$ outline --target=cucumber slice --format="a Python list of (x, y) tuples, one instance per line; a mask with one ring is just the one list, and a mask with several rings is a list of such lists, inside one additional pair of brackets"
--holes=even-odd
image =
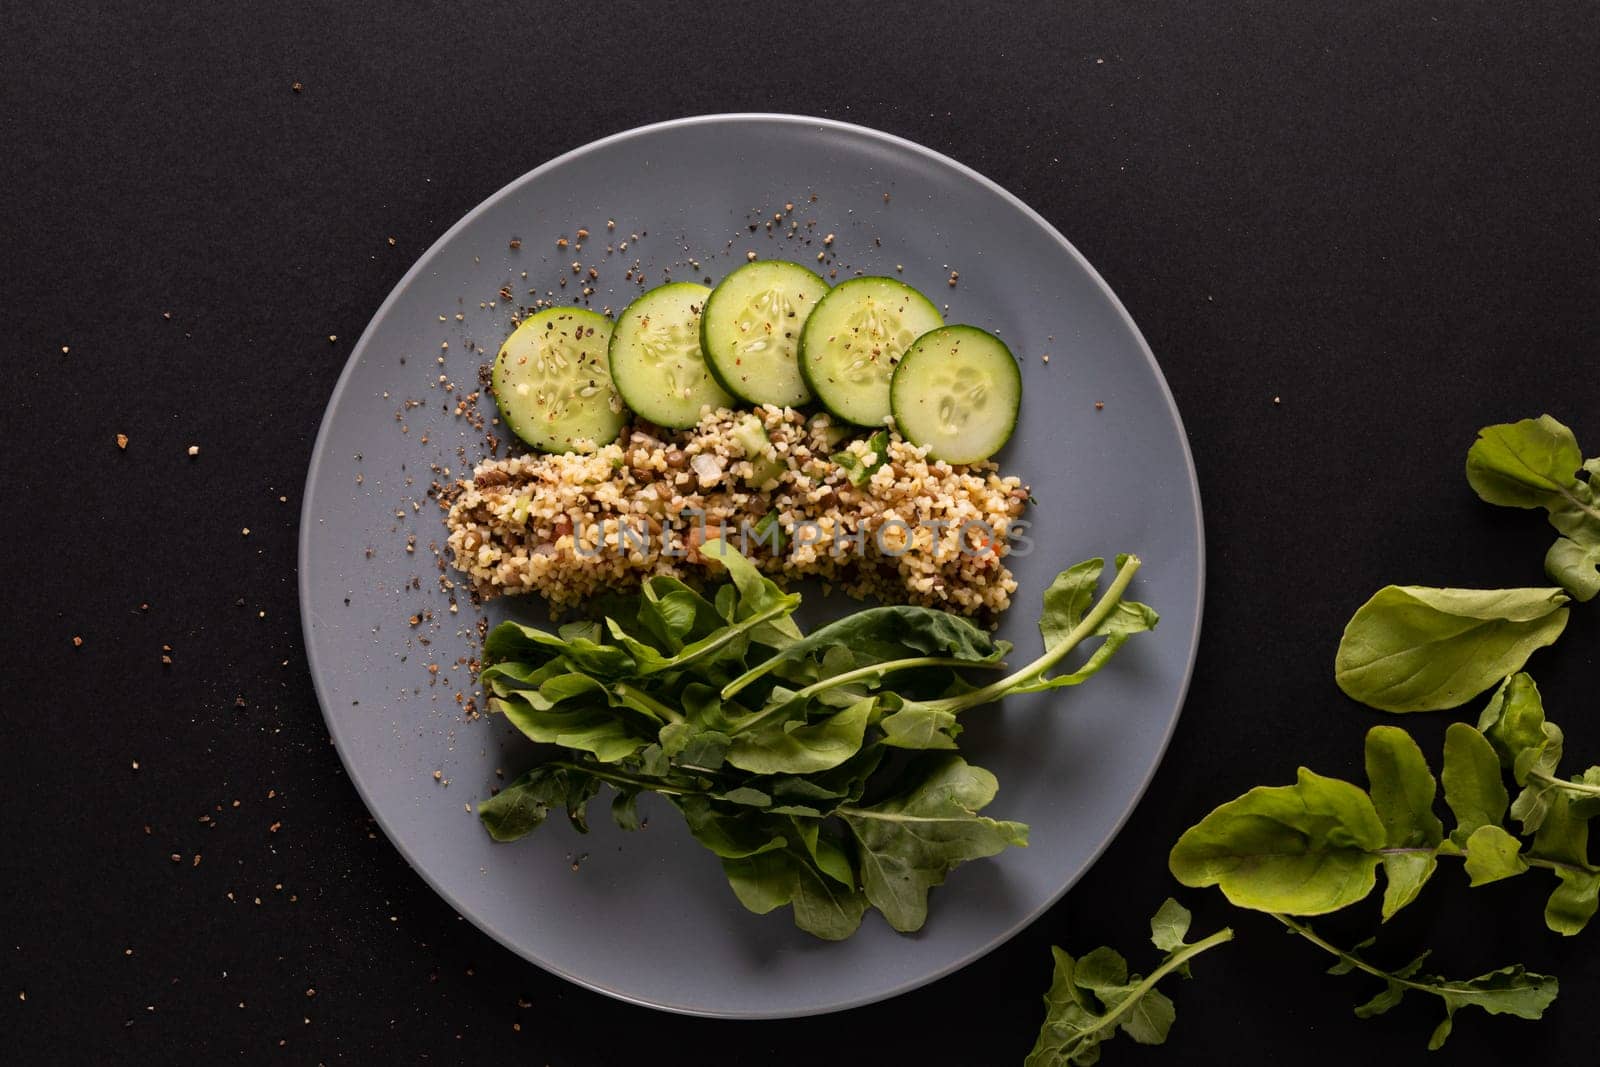
[(618, 318), (609, 347), (610, 373), (625, 404), (640, 416), (661, 427), (683, 429), (697, 425), (703, 409), (732, 407), (736, 401), (718, 385), (705, 363), (700, 344), (699, 318), (710, 289), (691, 283), (671, 283), (649, 290), (626, 307)]
[(820, 300), (801, 332), (800, 365), (807, 385), (832, 415), (862, 426), (880, 426), (891, 412), (890, 383), (897, 361), (917, 337), (944, 324), (936, 306), (913, 287), (887, 277), (865, 277), (842, 282)]
[(901, 434), (915, 445), (928, 447), (930, 457), (954, 464), (974, 463), (989, 458), (1005, 444), (1015, 428), (1022, 390), (1020, 371), (1009, 349), (998, 338), (976, 327), (961, 325), (938, 328), (918, 338), (901, 359), (894, 372), (891, 393), (894, 418)]
[(800, 331), (813, 309), (829, 289), (823, 278), (799, 264), (779, 261), (758, 261), (742, 266), (724, 278), (707, 299), (701, 321), (701, 346), (711, 371), (723, 388), (748, 403), (794, 408), (813, 399), (796, 362)]
[(616, 439), (626, 420), (626, 410), (609, 374), (607, 351), (614, 327), (610, 319), (583, 308), (562, 307), (542, 310), (524, 320), (502, 346), (495, 361), (491, 383), (497, 406), (508, 427), (527, 445), (544, 452), (590, 452)]

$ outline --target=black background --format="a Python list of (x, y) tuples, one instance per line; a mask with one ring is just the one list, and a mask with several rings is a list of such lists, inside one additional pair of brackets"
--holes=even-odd
[[(1034, 1038), (1054, 942), (1078, 951), (1109, 942), (1146, 963), (1145, 919), (1173, 887), (1165, 854), (1184, 826), (1253, 784), (1291, 781), (1296, 763), (1359, 780), (1362, 733), (1382, 717), (1347, 702), (1331, 684), (1331, 660), (1342, 622), (1380, 584), (1542, 585), (1543, 517), (1480, 505), (1460, 475), (1476, 427), (1551, 411), (1600, 452), (1600, 14), (1592, 3), (845, 5), (523, 4), (127, 4), (121, 14), (63, 0), (0, 6), (0, 287), (6, 379), (5, 552), (12, 578), (0, 793), (4, 800), (0, 1032), (21, 1061), (693, 1063), (1017, 1063)], [(1157, 352), (1188, 425), (1205, 501), (1210, 573), (1201, 657), (1175, 743), (1153, 787), (1105, 858), (1035, 927), (959, 974), (891, 1002), (821, 1019), (743, 1025), (677, 1018), (619, 1004), (548, 977), (480, 934), (433, 895), (374, 828), (331, 749), (306, 671), (293, 584), (300, 489), (322, 408), (352, 343), (403, 270), (455, 219), (516, 175), (598, 136), (680, 114), (783, 109), (859, 122), (925, 143), (992, 176), (1061, 227), (1118, 291)], [(1436, 1004), (1410, 1001), (1374, 1022), (1351, 1017), (1370, 982), (1323, 975), (1326, 958), (1210, 892), (1182, 891), (1201, 932), (1231, 922), (1241, 937), (1174, 990), (1180, 1017), (1166, 1048), (1107, 1047), (1105, 1063), (1407, 1062), (1420, 1057)], [(1469, 892), (1453, 869), (1386, 930), (1374, 956), (1397, 963), (1426, 944), (1445, 973), (1472, 975), (1516, 960), (1562, 976), (1562, 997), (1542, 1024), (1464, 1013), (1445, 1057), (1463, 1063), (1589, 1060), (1600, 979), (1594, 932), (1565, 941), (1542, 928), (1543, 874)], [(1532, 665), (1575, 763), (1600, 760), (1595, 678), (1600, 609), (1591, 603)], [(1365, 907), (1324, 925), (1349, 943), (1377, 922)], [(1407, 720), (1435, 761), (1448, 714)]]

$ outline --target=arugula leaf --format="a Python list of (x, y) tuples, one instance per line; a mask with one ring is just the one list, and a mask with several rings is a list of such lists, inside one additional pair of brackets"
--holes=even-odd
[[(1090, 637), (1106, 638), (1079, 668), (1069, 673), (1055, 676), (1047, 676), (1041, 671), (1035, 679), (1014, 685), (1008, 692), (1015, 694), (1043, 691), (1080, 684), (1099, 671), (1130, 637), (1138, 633), (1153, 630), (1159, 621), (1158, 613), (1146, 605), (1130, 601), (1120, 601), (1090, 633)], [(1071, 628), (1064, 633), (1058, 632), (1057, 644), (1066, 640)], [(1046, 650), (1053, 649), (1056, 645), (1049, 645)]]
[(543, 823), (552, 808), (564, 808), (572, 824), (581, 832), (587, 832), (585, 807), (601, 785), (598, 780), (580, 771), (563, 766), (546, 765), (536, 767), (521, 775), (499, 793), (479, 803), (477, 813), (482, 824), (493, 839), (501, 842), (514, 841), (530, 833)]
[(1436, 850), (1443, 838), (1442, 824), (1432, 810), (1438, 786), (1415, 740), (1396, 727), (1380, 726), (1368, 731), (1365, 748), (1365, 764), (1369, 782), (1371, 800), (1385, 831), (1385, 851), (1381, 859), (1387, 879), (1381, 914), (1384, 922), (1416, 897), (1437, 866)]
[(785, 663), (792, 663), (842, 647), (850, 650), (855, 657), (881, 666), (893, 662), (930, 657), (948, 658), (974, 665), (996, 663), (1011, 649), (1008, 643), (998, 641), (964, 617), (921, 606), (891, 605), (864, 609), (820, 627), (751, 668), (722, 689), (721, 695), (726, 700)]
[(1498, 825), (1484, 825), (1473, 831), (1465, 843), (1465, 869), (1470, 878), (1470, 885), (1475, 887), (1525, 872), (1529, 868), (1520, 855), (1521, 842)]
[(884, 717), (879, 724), (884, 734), (881, 743), (898, 748), (925, 750), (939, 749), (954, 750), (958, 747), (956, 740), (961, 728), (954, 712), (912, 703)]
[(611, 811), (614, 823), (622, 830), (630, 832), (639, 830), (642, 824), (637, 809), (637, 800), (640, 790), (621, 787), (614, 792)]
[(1429, 1050), (1441, 1048), (1452, 1029), (1454, 1013), (1462, 1007), (1475, 1006), (1490, 1014), (1508, 1014), (1526, 1019), (1538, 1019), (1558, 995), (1559, 985), (1555, 978), (1526, 971), (1521, 965), (1509, 966), (1469, 980), (1454, 980), (1420, 972), (1428, 954), (1424, 953), (1393, 973), (1377, 967), (1350, 950), (1341, 949), (1323, 939), (1312, 928), (1283, 915), (1273, 915), (1285, 927), (1340, 960), (1328, 973), (1345, 975), (1356, 969), (1385, 981), (1385, 990), (1354, 1010), (1363, 1019), (1384, 1013), (1400, 1003), (1404, 993), (1414, 991), (1440, 997), (1447, 1015), (1430, 1037)]
[(749, 911), (764, 914), (786, 904), (792, 905), (795, 922), (800, 929), (826, 940), (843, 940), (856, 931), (868, 905), (865, 896), (852, 886), (843, 885), (823, 872), (809, 856), (790, 847), (738, 859), (724, 859), (723, 869), (736, 896)]
[[(1545, 572), (1549, 578), (1562, 586), (1578, 601), (1587, 602), (1600, 593), (1600, 538), (1586, 544), (1572, 538), (1563, 537), (1557, 539), (1547, 552), (1544, 563)], [(1600, 476), (1592, 475), (1590, 481), (1598, 487), (1589, 491), (1592, 500), (1600, 501)]]
[(506, 696), (519, 690), (538, 689), (549, 679), (571, 672), (571, 667), (564, 659), (557, 657), (536, 666), (532, 664), (515, 661), (507, 661), (487, 667), (480, 674), (479, 683), (489, 692), (496, 696)]
[(1166, 954), (1147, 979), (1128, 972), (1126, 960), (1111, 948), (1097, 948), (1077, 960), (1060, 948), (1051, 948), (1055, 964), (1051, 987), (1045, 996), (1046, 1016), (1033, 1049), (1025, 1061), (1025, 1067), (1060, 1067), (1095, 1064), (1099, 1058), (1099, 1046), (1120, 1030), (1140, 1044), (1163, 1044), (1177, 1014), (1171, 1000), (1155, 986), (1158, 981), (1174, 971), (1188, 977), (1191, 958), (1234, 938), (1229, 927), (1192, 944), (1185, 941), (1191, 918), (1189, 911), (1169, 898), (1151, 920), (1152, 942)]
[(594, 638), (599, 635), (590, 628), (585, 628), (585, 632), (594, 636), (580, 636), (575, 633), (570, 639), (507, 619), (495, 627), (485, 639), (484, 654), (490, 660), (516, 660), (536, 665), (558, 656), (563, 657), (577, 669), (601, 678), (623, 677), (633, 670), (634, 663), (626, 651), (617, 647), (598, 643)]
[(994, 776), (954, 755), (939, 753), (920, 756), (904, 774), (905, 787), (895, 795), (867, 807), (841, 806), (836, 809), (856, 839), (863, 886), (868, 900), (882, 912), (893, 928), (902, 932), (916, 931), (925, 923), (929, 889), (942, 883), (950, 869), (962, 862), (995, 855), (1009, 846), (1027, 845), (1027, 827), (1021, 823), (992, 820), (975, 814), (992, 800), (999, 786)]
[(868, 697), (846, 709), (809, 723), (802, 719), (769, 722), (757, 729), (733, 734), (725, 759), (730, 765), (755, 774), (806, 774), (838, 767), (861, 749), (867, 725), (874, 711), (875, 702)]
[[(552, 701), (540, 691), (528, 691), (490, 700), (491, 711), (501, 713), (526, 736), (536, 742), (549, 743), (592, 754), (603, 763), (613, 763), (633, 755), (649, 743), (649, 739), (633, 732), (628, 722), (609, 709), (602, 698), (597, 702), (578, 701), (575, 706), (560, 706), (563, 701)], [(568, 675), (563, 678), (586, 678), (581, 675)], [(547, 686), (563, 679), (554, 679)]]
[(1554, 932), (1569, 936), (1579, 933), (1594, 915), (1600, 902), (1600, 870), (1589, 864), (1587, 853), (1588, 823), (1573, 815), (1567, 794), (1557, 793), (1551, 797), (1548, 812), (1534, 839), (1533, 851), (1553, 866), (1559, 883), (1548, 900), (1545, 911), (1546, 925)]
[(743, 859), (786, 847), (789, 842), (783, 831), (786, 825), (781, 819), (748, 809), (729, 813), (717, 808), (709, 798), (702, 795), (693, 794), (673, 798), (673, 802), (681, 812), (688, 828), (697, 841), (714, 854), (724, 859)]
[(1491, 742), (1502, 764), (1512, 772), (1514, 780), (1524, 788), (1511, 806), (1511, 814), (1522, 823), (1524, 834), (1538, 831), (1548, 811), (1553, 793), (1563, 791), (1581, 792), (1555, 776), (1563, 752), (1564, 736), (1559, 727), (1545, 719), (1541, 696), (1532, 678), (1524, 672), (1507, 678), (1492, 697), (1479, 719), (1479, 729)]
[(1218, 886), (1233, 905), (1254, 910), (1310, 916), (1334, 911), (1365, 898), (1375, 885), (1379, 854), (1388, 839), (1385, 827), (1366, 792), (1347, 782), (1321, 776), (1301, 767), (1295, 786), (1254, 788), (1239, 798), (1218, 807), (1182, 835), (1169, 855), (1169, 868), (1181, 884), (1193, 887)]
[(1542, 699), (1534, 680), (1526, 672), (1517, 672), (1503, 680), (1480, 715), (1477, 727), (1492, 744), (1503, 766), (1511, 771), (1528, 751), (1536, 751), (1546, 743), (1548, 737)]
[[(639, 828), (638, 796), (657, 791), (677, 806), (692, 836), (721, 861), (733, 892), (747, 908), (763, 912), (788, 905), (798, 926), (824, 938), (844, 938), (857, 929), (867, 907), (877, 906), (896, 930), (913, 931), (925, 922), (927, 894), (956, 864), (1026, 843), (1026, 826), (976, 814), (996, 793), (994, 777), (955, 756), (959, 711), (992, 701), (1012, 688), (1069, 683), (1044, 677), (1077, 643), (1095, 634), (1107, 639), (1077, 676), (1085, 677), (1121, 639), (1154, 623), (1153, 611), (1120, 599), (1140, 564), (1132, 557), (1118, 557), (1119, 572), (1098, 602), (1053, 612), (1071, 623), (1064, 638), (1046, 627), (1046, 654), (1000, 686), (978, 687), (958, 673), (962, 668), (997, 669), (1010, 647), (964, 618), (928, 608), (895, 606), (866, 609), (805, 636), (790, 618), (798, 602), (719, 538), (701, 552), (728, 572), (729, 582), (703, 595), (673, 577), (650, 577), (636, 593), (596, 598), (601, 618), (565, 624), (554, 634), (512, 622), (496, 628), (487, 646), (494, 661), (480, 676), (492, 707), (532, 740), (561, 747), (568, 755), (536, 768), (483, 807), (483, 822), (496, 839), (518, 838), (543, 823), (551, 806), (564, 805), (581, 830), (587, 802), (603, 783), (613, 787), (612, 818), (623, 830)], [(769, 675), (753, 706), (735, 701), (738, 691)], [(944, 751), (887, 761), (892, 748)]]
[[(1159, 617), (1149, 606), (1121, 599), (1142, 564), (1137, 556), (1118, 555), (1116, 573), (1106, 591), (1086, 612), (1082, 606), (1082, 587), (1098, 580), (1104, 561), (1092, 559), (1061, 573), (1047, 594), (1047, 603), (1039, 626), (1047, 646), (1040, 657), (998, 681), (943, 698), (921, 702), (926, 708), (955, 713), (1011, 695), (1080, 684), (1099, 670), (1132, 634), (1155, 628)], [(1098, 635), (1105, 640), (1075, 672), (1051, 677), (1049, 673), (1079, 644)]]
[(1509, 799), (1494, 750), (1481, 733), (1464, 723), (1452, 723), (1446, 733), (1442, 777), (1446, 803), (1456, 818), (1457, 825), (1450, 835), (1453, 844), (1464, 849), (1470, 836), (1483, 826), (1498, 826), (1504, 819)]
[(1452, 708), (1462, 703), (1521, 668), (1532, 652), (1553, 642), (1566, 626), (1568, 595), (1555, 588), (1484, 590), (1387, 586), (1367, 601), (1347, 623), (1335, 661), (1335, 681), (1348, 696), (1383, 711), (1406, 712)]
[(1591, 600), (1600, 590), (1600, 461), (1585, 462), (1575, 437), (1569, 428), (1547, 414), (1535, 419), (1483, 427), (1468, 454), (1466, 472), (1468, 481), (1480, 497), (1491, 504), (1530, 509), (1543, 508), (1560, 536), (1544, 560), (1547, 574), (1579, 601)]
[(1043, 595), (1044, 610), (1038, 623), (1046, 650), (1061, 643), (1082, 620), (1093, 605), (1104, 566), (1104, 559), (1096, 557), (1079, 563), (1059, 573)]
[(707, 541), (700, 550), (703, 557), (724, 567), (739, 595), (734, 620), (764, 619), (763, 623), (752, 630), (751, 639), (773, 648), (781, 648), (803, 637), (801, 632), (790, 616), (800, 603), (800, 595), (787, 593), (764, 575), (727, 542), (719, 538)]

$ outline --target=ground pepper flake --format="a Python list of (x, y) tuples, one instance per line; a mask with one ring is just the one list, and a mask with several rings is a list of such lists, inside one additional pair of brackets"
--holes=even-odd
[(127, 434), (123, 433), (118, 433), (116, 436), (116, 442), (119, 449), (125, 450), (129, 442), (129, 438)]
[(72, 639), (73, 647), (81, 647), (84, 643), (82, 637), (74, 635)]

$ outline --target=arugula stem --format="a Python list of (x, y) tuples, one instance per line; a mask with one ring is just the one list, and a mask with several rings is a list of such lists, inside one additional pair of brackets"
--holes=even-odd
[(1117, 606), (1142, 563), (1139, 557), (1130, 555), (1117, 572), (1106, 592), (1080, 622), (1059, 643), (1019, 670), (994, 683), (959, 696), (926, 702), (927, 708), (955, 713), (998, 700), (1014, 687), (1042, 675), (1066, 657), (1075, 647), (1094, 633)]
[(1232, 940), (1235, 935), (1231, 928), (1225, 927), (1215, 933), (1180, 950), (1156, 968), (1144, 979), (1108, 1013), (1097, 1018), (1095, 1028), (1102, 1031), (1111, 1031), (1122, 1016), (1139, 1004), (1142, 998), (1166, 975), (1179, 968), (1199, 954)]
[(573, 761), (553, 761), (547, 765), (580, 772), (615, 785), (625, 785), (669, 795), (681, 796), (686, 795), (701, 795), (704, 791), (669, 784), (661, 779), (632, 775), (622, 771), (609, 769), (596, 764)]
[(684, 716), (677, 710), (659, 701), (626, 682), (616, 682), (612, 688), (614, 693), (627, 706), (665, 722), (680, 723), (684, 721)]
[(1600, 796), (1600, 785), (1594, 785), (1562, 779), (1537, 770), (1530, 770), (1528, 777), (1550, 786), (1560, 789), (1567, 792), (1587, 796)]
[(1557, 485), (1557, 490), (1568, 502), (1597, 520), (1600, 520), (1600, 509), (1589, 505), (1582, 501), (1566, 487)]
[(1298, 922), (1281, 913), (1267, 913), (1292, 931), (1335, 957), (1368, 974), (1386, 981), (1393, 981), (1408, 988), (1431, 991), (1437, 988), (1397, 977), (1367, 962), (1349, 951), (1344, 950), (1320, 937), (1308, 926)]
[(798, 691), (796, 696), (802, 698), (811, 696), (828, 689), (896, 671), (924, 667), (963, 667), (994, 670), (1003, 669), (1004, 665), (999, 663), (982, 663), (955, 658), (926, 656), (887, 661), (854, 669), (811, 684)]
[(1592, 875), (1600, 874), (1600, 868), (1593, 865), (1581, 865), (1566, 861), (1551, 859), (1535, 853), (1524, 853), (1521, 858), (1531, 867), (1539, 867), (1555, 871), (1567, 871)]
[(688, 656), (674, 657), (671, 662), (673, 668), (679, 668), (695, 661), (723, 647), (739, 635), (746, 632), (767, 621), (786, 614), (792, 609), (793, 605), (783, 602), (779, 602), (727, 627)]
[(1442, 996), (1449, 994), (1467, 994), (1473, 992), (1471, 988), (1458, 987), (1447, 984), (1431, 984), (1403, 978), (1370, 964), (1352, 952), (1340, 948), (1323, 939), (1308, 926), (1297, 922), (1282, 913), (1267, 913), (1298, 935), (1353, 967), (1377, 978), (1411, 989)]
[[(1539, 867), (1555, 871), (1565, 870), (1577, 873), (1600, 874), (1600, 867), (1579, 864), (1547, 857), (1535, 852), (1519, 853), (1521, 859), (1531, 867)], [(1448, 856), (1465, 859), (1465, 852), (1441, 852), (1434, 848), (1426, 847), (1393, 847), (1372, 850), (1372, 854), (1385, 855), (1427, 855)]]

